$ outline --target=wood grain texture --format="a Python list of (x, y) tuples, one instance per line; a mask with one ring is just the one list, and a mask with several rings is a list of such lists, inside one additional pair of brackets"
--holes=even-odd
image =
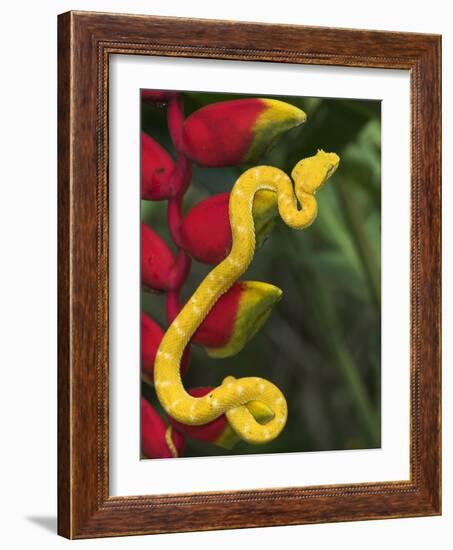
[[(59, 278), (59, 357), (58, 532), (65, 537), (76, 538), (356, 520), (440, 514), (440, 314), (441, 270), (440, 247), (441, 155), (440, 116), (440, 37), (432, 35), (323, 28), (77, 12), (59, 15), (59, 131), (58, 135), (59, 171)], [(125, 497), (110, 497), (108, 477), (108, 59), (111, 54), (155, 55), (399, 69), (410, 69), (411, 79), (411, 423), (411, 481), (190, 494)]]

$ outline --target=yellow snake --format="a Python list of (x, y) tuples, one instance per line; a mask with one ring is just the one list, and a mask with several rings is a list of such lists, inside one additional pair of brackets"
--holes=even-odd
[[(279, 435), (287, 420), (287, 403), (281, 391), (272, 383), (259, 377), (247, 377), (236, 379), (230, 376), (225, 378), (221, 385), (202, 397), (192, 397), (184, 388), (180, 374), (180, 362), (186, 346), (215, 303), (247, 269), (253, 258), (255, 249), (255, 230), (252, 212), (254, 197), (261, 189), (274, 192), (280, 216), (287, 225), (295, 229), (303, 229), (313, 222), (317, 214), (317, 202), (314, 195), (335, 171), (341, 159), (335, 154), (319, 150), (315, 156), (301, 160), (292, 171), (293, 184), (288, 175), (279, 169), (269, 166), (259, 166), (245, 171), (237, 180), (232, 189), (229, 202), (229, 213), (232, 235), (232, 246), (229, 255), (208, 274), (171, 324), (163, 337), (156, 355), (154, 374), (156, 392), (161, 405), (170, 416), (185, 425), (205, 425), (225, 413), (231, 428), (246, 442), (254, 444), (266, 443)], [(257, 402), (271, 411), (266, 423), (261, 423), (256, 420), (251, 411)]]

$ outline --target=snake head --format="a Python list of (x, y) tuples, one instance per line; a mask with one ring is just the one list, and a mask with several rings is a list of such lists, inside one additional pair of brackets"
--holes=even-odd
[(295, 183), (295, 191), (298, 198), (305, 193), (314, 194), (321, 188), (330, 176), (332, 176), (338, 167), (340, 160), (339, 156), (334, 153), (328, 153), (318, 149), (317, 155), (303, 159), (296, 164), (292, 171), (292, 178)]

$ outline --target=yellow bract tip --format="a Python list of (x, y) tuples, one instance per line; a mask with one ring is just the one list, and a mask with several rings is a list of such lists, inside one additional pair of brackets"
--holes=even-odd
[(254, 281), (242, 281), (243, 287), (240, 298), (235, 321), (231, 336), (227, 344), (220, 348), (206, 348), (209, 355), (213, 357), (222, 358), (233, 356), (243, 349), (246, 344), (259, 330), (263, 325), (269, 316), (273, 307), (281, 298), (282, 294), (282, 290), (275, 286), (267, 283)]
[(275, 141), (279, 136), (290, 129), (298, 126), (305, 122), (307, 117), (306, 113), (295, 106), (279, 100), (274, 99), (260, 98), (259, 100), (267, 107), (261, 112), (257, 118), (253, 128), (254, 137), (250, 147), (246, 156), (243, 162), (252, 162), (261, 156)]

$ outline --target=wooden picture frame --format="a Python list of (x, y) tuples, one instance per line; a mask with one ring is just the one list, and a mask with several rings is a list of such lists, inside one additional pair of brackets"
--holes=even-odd
[[(58, 27), (59, 64), (58, 139), (58, 212), (59, 298), (58, 323), (58, 533), (69, 538), (80, 538), (251, 527), (433, 515), (441, 514), (441, 379), (440, 374), (441, 216), (441, 87), (440, 80), (441, 38), (435, 35), (217, 21), (81, 12), (70, 12), (59, 16)], [(411, 226), (410, 443), (410, 480), (404, 481), (276, 489), (123, 497), (109, 496), (109, 400), (108, 219), (108, 112), (109, 58), (112, 54), (206, 58), (410, 70), (411, 120)]]

